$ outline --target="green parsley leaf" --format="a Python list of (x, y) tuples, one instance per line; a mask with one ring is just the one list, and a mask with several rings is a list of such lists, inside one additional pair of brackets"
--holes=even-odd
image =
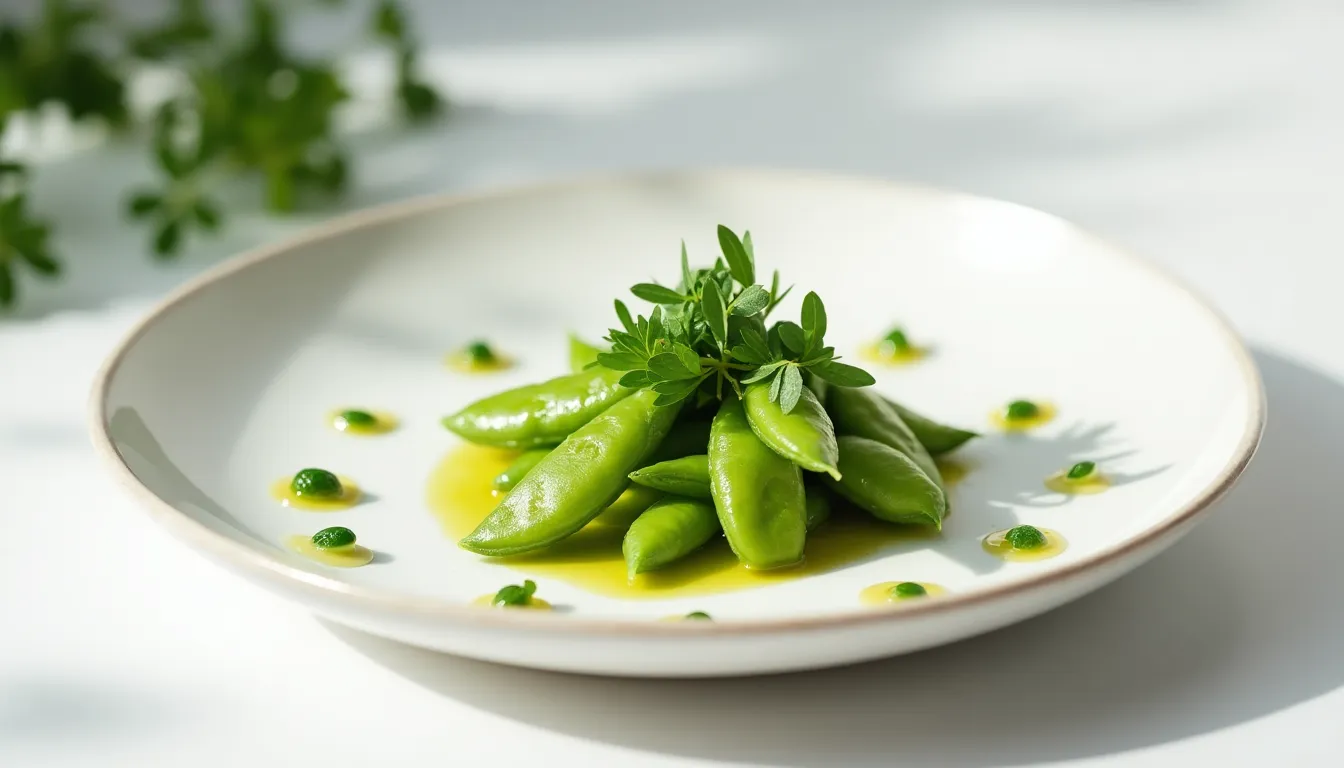
[(714, 282), (708, 282), (705, 287), (701, 305), (706, 321), (715, 341), (717, 346), (721, 349), (726, 345), (728, 317), (718, 285)]
[(875, 383), (875, 379), (865, 370), (832, 360), (824, 362), (809, 367), (809, 371), (821, 378), (831, 383), (843, 386), (858, 387), (869, 386)]
[(686, 301), (688, 297), (664, 286), (652, 283), (641, 283), (631, 287), (631, 293), (640, 298), (655, 304), (676, 304)]
[(754, 262), (745, 249), (742, 242), (732, 230), (720, 224), (718, 230), (718, 237), (723, 254), (733, 278), (739, 283), (745, 286), (754, 285)]
[(801, 312), (801, 325), (805, 335), (806, 347), (805, 352), (810, 353), (816, 347), (820, 347), (820, 343), (827, 329), (827, 318), (824, 306), (819, 296), (814, 292), (809, 292), (804, 299)]
[(805, 331), (798, 325), (789, 321), (784, 321), (776, 324), (780, 339), (786, 348), (791, 352), (800, 356), (805, 353), (807, 344)]
[(731, 311), (733, 315), (744, 316), (752, 316), (764, 310), (769, 304), (769, 293), (762, 287), (758, 285), (751, 285), (743, 290), (733, 302)]
[(788, 414), (793, 410), (801, 396), (803, 387), (803, 381), (801, 373), (798, 367), (794, 365), (787, 365), (778, 376), (782, 381), (779, 398), (779, 404), (783, 413)]

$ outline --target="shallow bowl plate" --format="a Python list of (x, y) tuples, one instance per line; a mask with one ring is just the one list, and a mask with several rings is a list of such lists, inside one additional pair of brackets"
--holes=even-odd
[[(1057, 218), (1009, 203), (885, 182), (789, 172), (717, 171), (621, 176), (481, 196), (417, 201), (346, 217), (290, 242), (243, 255), (179, 290), (134, 330), (107, 362), (92, 395), (92, 433), (105, 464), (163, 526), (211, 560), (332, 620), (407, 643), (504, 663), (603, 674), (662, 676), (731, 675), (814, 668), (909, 652), (1002, 627), (1075, 599), (1138, 566), (1174, 542), (1231, 486), (1255, 452), (1265, 415), (1259, 377), (1244, 347), (1219, 316), (1169, 276)], [(489, 610), (471, 601), (530, 574), (525, 566), (493, 564), (457, 548), (428, 508), (426, 483), (459, 442), (438, 425), (439, 417), (486, 393), (565, 372), (567, 331), (599, 337), (614, 320), (610, 302), (636, 281), (676, 279), (679, 240), (685, 239), (694, 261), (713, 258), (718, 223), (752, 231), (759, 263), (827, 299), (831, 343), (850, 358), (895, 322), (933, 350), (919, 365), (875, 369), (879, 389), (930, 415), (986, 432), (957, 455), (970, 472), (951, 492), (954, 510), (941, 537), (897, 545), (836, 570), (742, 591), (638, 600), (598, 594), (560, 579), (537, 578), (557, 612)], [(306, 466), (327, 467), (357, 479), (370, 496), (350, 512), (316, 513), (279, 507), (268, 491), (273, 481)], [(369, 567), (333, 570), (285, 550), (287, 536), (345, 524), (380, 555)], [(1070, 544), (1056, 559), (1008, 564), (981, 551), (981, 537), (1020, 522), (1060, 531)], [(1056, 420), (1025, 436), (994, 432), (987, 417), (998, 405), (1021, 396), (1048, 400), (1059, 409)], [(348, 404), (386, 409), (401, 417), (401, 429), (381, 437), (351, 438), (325, 426), (329, 409)], [(444, 365), (444, 355), (476, 338), (490, 339), (519, 363), (495, 376), (462, 376)], [(1046, 475), (1084, 459), (1098, 460), (1116, 484), (1102, 495), (1063, 497), (1043, 488)], [(894, 610), (866, 608), (858, 598), (863, 587), (890, 579), (934, 582), (947, 593)], [(714, 623), (659, 621), (692, 610), (708, 611)], [(796, 315), (797, 294), (782, 309)]]

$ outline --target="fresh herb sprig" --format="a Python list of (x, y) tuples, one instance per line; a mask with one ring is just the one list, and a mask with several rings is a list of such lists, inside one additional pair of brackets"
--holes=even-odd
[[(336, 130), (336, 113), (349, 95), (332, 57), (298, 52), (287, 24), (308, 5), (340, 6), (339, 0), (307, 4), (254, 0), (236, 3), (236, 23), (205, 0), (164, 0), (165, 15), (155, 24), (144, 25), (117, 18), (107, 0), (42, 0), (39, 12), (23, 19), (0, 10), (0, 136), (9, 118), (60, 104), (73, 122), (97, 121), (117, 130), (134, 124), (128, 100), (128, 80), (148, 62), (172, 65), (185, 73), (183, 87), (154, 108), (150, 147), (158, 179), (153, 186), (131, 190), (124, 204), (127, 215), (150, 226), (149, 249), (162, 258), (176, 256), (194, 233), (213, 233), (226, 221), (218, 189), (232, 178), (255, 179), (267, 211), (291, 213), (313, 194), (336, 195), (347, 187), (350, 161)], [(10, 158), (0, 157), (0, 309), (15, 303), (20, 265), (41, 276), (57, 276), (61, 265), (48, 246), (51, 224), (30, 210), (25, 168)], [(369, 0), (368, 35), (393, 50), (396, 76), (393, 92), (404, 116), (413, 122), (442, 113), (446, 101), (422, 76), (415, 27), (397, 0)]]
[(630, 289), (635, 296), (656, 305), (648, 316), (634, 316), (621, 300), (614, 301), (620, 328), (612, 328), (606, 338), (613, 349), (598, 356), (597, 364), (624, 373), (620, 384), (633, 388), (653, 388), (659, 405), (671, 405), (695, 396), (698, 406), (724, 398), (728, 392), (740, 397), (745, 386), (759, 383), (769, 387), (769, 398), (788, 414), (801, 398), (805, 373), (842, 386), (869, 386), (875, 381), (866, 370), (840, 362), (833, 347), (826, 346), (827, 316), (821, 297), (810, 291), (803, 300), (800, 322), (782, 321), (766, 326), (768, 317), (793, 288), (780, 291), (779, 273), (775, 270), (769, 290), (757, 283), (754, 247), (749, 231), (740, 236), (720, 224), (717, 235), (722, 254), (710, 268), (691, 269), (684, 242), (681, 251), (681, 279), (674, 288), (655, 283), (639, 283)]

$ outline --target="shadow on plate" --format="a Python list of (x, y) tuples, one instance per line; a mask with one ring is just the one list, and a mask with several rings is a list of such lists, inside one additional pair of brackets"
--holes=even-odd
[(435, 654), (331, 625), (332, 632), (377, 664), (446, 697), (541, 728), (634, 749), (695, 758), (790, 765), (889, 765), (894, 753), (913, 763), (963, 766), (1018, 765), (1116, 753), (1183, 739), (1258, 718), (1329, 692), (1344, 683), (1344, 661), (1336, 642), (1344, 632), (1344, 563), (1335, 543), (1344, 539), (1333, 476), (1320, 462), (1344, 453), (1344, 385), (1317, 371), (1268, 352), (1258, 352), (1273, 415), (1259, 456), (1235, 492), (1190, 536), (1139, 571), (1085, 599), (1015, 627), (942, 648), (848, 668), (757, 678), (691, 681), (622, 680), (529, 671)]

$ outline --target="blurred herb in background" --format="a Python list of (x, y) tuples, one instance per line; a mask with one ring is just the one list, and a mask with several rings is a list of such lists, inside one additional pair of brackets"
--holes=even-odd
[[(278, 213), (293, 212), (310, 194), (333, 195), (345, 190), (348, 180), (348, 153), (333, 129), (336, 111), (350, 96), (332, 60), (300, 53), (288, 42), (287, 24), (308, 5), (342, 6), (341, 0), (302, 3), (291, 0), (242, 0), (230, 6), (243, 12), (222, 22), (202, 0), (166, 2), (166, 15), (155, 25), (140, 28), (114, 16), (106, 4), (97, 0), (44, 0), (38, 14), (22, 20), (0, 18), (0, 137), (13, 116), (59, 104), (73, 122), (100, 121), (116, 131), (135, 128), (127, 101), (127, 81), (137, 69), (149, 64), (172, 66), (184, 73), (184, 86), (156, 106), (145, 132), (159, 180), (151, 187), (130, 190), (124, 204), (130, 216), (149, 225), (152, 253), (164, 259), (178, 254), (191, 231), (214, 232), (226, 219), (216, 192), (224, 181), (238, 177), (256, 180), (266, 209)], [(17, 283), (24, 270), (42, 276), (60, 275), (60, 262), (48, 248), (52, 224), (31, 211), (27, 195), (32, 169), (0, 153), (0, 308), (15, 303)], [(369, 38), (389, 48), (395, 60), (394, 95), (406, 120), (423, 122), (443, 111), (443, 97), (419, 76), (418, 48), (407, 15), (396, 0), (381, 0), (368, 4)]]

